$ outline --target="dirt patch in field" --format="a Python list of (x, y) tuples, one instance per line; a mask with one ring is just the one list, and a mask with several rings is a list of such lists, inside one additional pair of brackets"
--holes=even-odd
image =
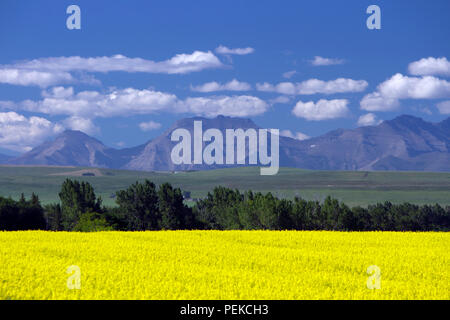
[(103, 173), (98, 169), (83, 169), (81, 170), (73, 171), (57, 173), (50, 174), (50, 175), (55, 176), (78, 176), (76, 177), (85, 176), (103, 176)]

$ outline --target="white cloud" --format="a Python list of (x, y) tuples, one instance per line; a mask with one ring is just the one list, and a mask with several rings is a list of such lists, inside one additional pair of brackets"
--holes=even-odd
[(44, 118), (38, 117), (30, 117), (28, 118), (15, 112), (4, 112), (0, 114), (0, 146), (6, 149), (21, 152), (25, 152), (30, 150), (35, 146), (43, 142), (42, 141), (63, 131), (63, 127), (61, 125), (53, 123)]
[(204, 83), (203, 85), (195, 86), (191, 86), (191, 90), (193, 91), (200, 92), (213, 92), (218, 91), (225, 90), (223, 85), (217, 82), (213, 81), (213, 82)]
[(293, 70), (291, 71), (289, 71), (282, 74), (283, 77), (287, 79), (289, 79), (294, 76), (297, 72), (298, 71)]
[(349, 110), (347, 107), (349, 101), (345, 99), (340, 99), (328, 100), (322, 99), (314, 103), (313, 101), (305, 102), (299, 101), (294, 108), (292, 112), (296, 117), (303, 118), (310, 120), (318, 121), (323, 120), (333, 119), (346, 116)]
[(433, 99), (450, 97), (450, 82), (430, 76), (418, 77), (410, 77), (397, 73), (389, 79), (379, 84), (376, 91), (365, 96), (360, 103), (361, 109), (369, 111), (390, 111), (398, 108), (400, 99)]
[(14, 68), (0, 68), (0, 83), (25, 86), (38, 86), (42, 88), (61, 83), (66, 83), (73, 82), (76, 80), (69, 73), (57, 71), (58, 72), (50, 71), (26, 70)]
[(275, 87), (272, 85), (266, 82), (262, 83), (263, 84), (258, 83), (256, 84), (256, 88), (258, 91), (269, 92), (273, 92), (275, 91)]
[(450, 101), (445, 101), (438, 103), (437, 106), (438, 109), (441, 114), (448, 115), (450, 114)]
[(234, 79), (224, 84), (221, 84), (215, 81), (206, 83), (202, 85), (196, 86), (191, 86), (191, 91), (203, 92), (228, 91), (248, 91), (252, 89), (251, 85), (245, 82), (241, 82), (235, 79)]
[(161, 73), (174, 74), (182, 74), (192, 72), (200, 71), (205, 69), (221, 67), (223, 65), (217, 57), (210, 51), (205, 52), (201, 51), (195, 51), (190, 54), (178, 54), (168, 60), (157, 62), (140, 58), (130, 58), (123, 55), (106, 56), (98, 57), (90, 57), (86, 58), (78, 56), (41, 58), (19, 63), (12, 65), (16, 68), (24, 70), (36, 70), (56, 72), (70, 72), (74, 71), (101, 72), (103, 73), (116, 71), (129, 72)]
[(316, 79), (312, 79), (302, 82), (297, 85), (298, 94), (305, 94), (303, 95), (321, 93), (328, 94), (350, 92), (360, 92), (365, 90), (368, 85), (367, 81), (363, 80), (356, 80), (343, 78), (339, 78), (331, 81), (324, 81)]
[(287, 95), (294, 95), (297, 93), (296, 86), (294, 83), (288, 82), (282, 82), (276, 85), (273, 85), (266, 82), (262, 83), (263, 84), (257, 83), (255, 88), (259, 91), (268, 92), (274, 92)]
[(313, 66), (325, 66), (343, 64), (345, 60), (341, 59), (331, 58), (326, 58), (318, 56), (315, 56), (313, 60), (310, 61)]
[(17, 106), (16, 105), (13, 101), (10, 101), (0, 100), (0, 110), (4, 110), (13, 109)]
[(414, 62), (410, 63), (408, 67), (409, 73), (416, 75), (437, 75), (450, 76), (450, 61), (445, 57), (438, 58), (430, 57), (428, 58), (424, 58)]
[(394, 98), (389, 98), (382, 96), (379, 92), (376, 92), (365, 95), (360, 102), (361, 109), (368, 111), (390, 111), (395, 110), (400, 106), (398, 99)]
[(378, 86), (378, 90), (384, 97), (400, 99), (433, 99), (445, 97), (450, 97), (450, 82), (436, 78), (432, 76), (418, 77), (410, 77), (397, 73), (389, 79), (385, 81)]
[(91, 119), (79, 117), (77, 116), (73, 116), (66, 119), (62, 122), (64, 126), (64, 127), (68, 128), (72, 130), (78, 130), (91, 135), (99, 132), (99, 130), (94, 124)]
[(344, 78), (339, 78), (337, 79), (328, 81), (324, 81), (316, 79), (310, 79), (299, 83), (283, 82), (276, 85), (273, 85), (266, 82), (261, 84), (256, 85), (257, 90), (267, 92), (275, 92), (287, 95), (300, 95), (323, 94), (329, 94), (351, 92), (360, 92), (365, 90), (368, 85), (367, 81), (363, 80), (356, 80)]
[[(103, 73), (116, 71), (129, 72), (161, 73), (172, 74), (183, 74), (201, 71), (205, 69), (218, 68), (223, 66), (222, 62), (210, 51), (205, 52), (201, 51), (195, 51), (190, 54), (178, 54), (167, 60), (157, 62), (140, 58), (130, 58), (120, 55), (97, 57), (88, 57), (86, 58), (77, 56), (63, 57), (55, 57), (41, 58), (23, 61), (12, 65), (0, 65), (0, 83), (4, 83), (16, 85), (48, 87), (53, 85), (79, 82), (93, 84), (99, 84), (99, 81), (86, 73), (99, 72)], [(76, 78), (69, 72), (78, 72)]]
[(371, 126), (380, 124), (382, 121), (383, 120), (378, 120), (375, 114), (371, 113), (367, 113), (367, 114), (360, 116), (357, 123), (359, 127), (366, 126)]
[(250, 54), (254, 52), (254, 49), (250, 47), (242, 48), (234, 48), (232, 49), (225, 46), (220, 45), (219, 47), (215, 49), (215, 52), (219, 54), (226, 55), (245, 55)]
[(58, 87), (54, 87), (47, 91), (43, 90), (41, 94), (43, 97), (56, 98), (67, 98), (73, 96), (74, 92), (73, 87), (67, 87), (67, 88), (60, 86), (56, 86)]
[(160, 129), (162, 125), (160, 123), (152, 121), (147, 121), (149, 122), (142, 122), (139, 124), (139, 128), (143, 131), (148, 131)]
[(42, 93), (44, 97), (41, 101), (34, 101), (26, 100), (18, 104), (18, 107), (28, 111), (48, 114), (53, 115), (63, 115), (76, 116), (84, 118), (123, 116), (135, 114), (147, 114), (167, 110), (183, 112), (185, 110), (175, 95), (147, 89), (141, 90), (130, 88), (115, 90), (108, 93), (100, 93), (96, 91), (82, 91), (76, 94), (70, 89), (60, 89)]
[(292, 131), (288, 130), (282, 130), (281, 132), (280, 130), (280, 135), (283, 136), (291, 138), (302, 141), (310, 139), (311, 137), (305, 134), (300, 132), (292, 133)]
[(238, 117), (243, 117), (259, 115), (267, 111), (269, 106), (266, 102), (256, 97), (252, 96), (219, 96), (217, 97), (209, 97), (187, 98), (184, 103), (190, 112), (198, 115), (202, 115), (208, 117), (214, 117), (218, 115), (222, 115)]
[(191, 54), (179, 54), (168, 60), (163, 62), (158, 63), (162, 73), (166, 73), (173, 74), (180, 73), (180, 74), (199, 71), (206, 69), (222, 67), (222, 63), (220, 61), (211, 51), (206, 52), (196, 51)]
[(221, 96), (188, 98), (184, 100), (178, 99), (176, 95), (147, 89), (140, 90), (131, 88), (110, 91), (109, 93), (102, 93), (95, 91), (83, 91), (76, 94), (70, 89), (57, 89), (43, 92), (43, 100), (36, 101), (26, 100), (16, 104), (8, 101), (0, 102), (0, 106), (4, 108), (17, 108), (28, 111), (56, 115), (66, 115), (89, 119), (100, 117), (107, 117), (152, 114), (158, 112), (181, 113), (190, 113), (212, 117), (218, 115), (224, 115), (241, 117), (261, 114), (268, 110), (268, 104), (259, 98), (251, 96)]

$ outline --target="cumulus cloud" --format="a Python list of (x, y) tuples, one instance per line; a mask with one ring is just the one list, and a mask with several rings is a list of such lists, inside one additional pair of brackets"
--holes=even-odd
[(349, 101), (345, 99), (340, 99), (328, 100), (322, 99), (316, 102), (311, 101), (305, 102), (299, 101), (293, 109), (292, 113), (297, 117), (315, 121), (326, 120), (338, 118), (346, 116), (349, 110), (347, 106)]
[(311, 79), (298, 83), (284, 82), (274, 85), (266, 82), (261, 84), (256, 85), (257, 91), (274, 92), (287, 95), (301, 95), (324, 94), (329, 94), (351, 92), (360, 92), (365, 90), (368, 85), (367, 81), (363, 80), (357, 80), (342, 78), (328, 81), (324, 81), (316, 79)]
[(28, 118), (15, 112), (0, 112), (0, 144), (3, 148), (20, 152), (25, 152), (30, 150), (35, 146), (50, 137), (63, 131), (63, 127), (61, 125), (53, 123), (44, 118), (32, 116)]
[(360, 102), (361, 109), (368, 111), (389, 111), (396, 110), (400, 104), (398, 99), (394, 98), (390, 98), (383, 96), (378, 92), (376, 92), (365, 95)]
[(310, 63), (314, 66), (323, 66), (336, 65), (343, 64), (345, 60), (341, 59), (331, 58), (326, 58), (319, 56), (315, 56), (313, 60), (310, 61)]
[(366, 126), (371, 126), (380, 124), (382, 121), (383, 120), (378, 120), (375, 114), (371, 113), (367, 113), (367, 114), (360, 116), (357, 123), (359, 127)]
[(413, 75), (435, 75), (450, 76), (450, 61), (445, 57), (438, 58), (430, 57), (428, 58), (424, 58), (414, 62), (410, 63), (408, 67), (409, 72)]
[(225, 115), (241, 117), (261, 114), (268, 110), (268, 104), (259, 98), (251, 96), (220, 96), (179, 99), (176, 95), (148, 89), (141, 90), (130, 88), (115, 90), (105, 93), (94, 91), (82, 91), (75, 94), (71, 88), (55, 88), (49, 91), (44, 91), (42, 100), (36, 101), (26, 100), (18, 103), (14, 103), (6, 101), (0, 102), (0, 106), (4, 108), (17, 108), (28, 111), (56, 115), (66, 115), (89, 119), (97, 117), (107, 117), (152, 114), (158, 112), (181, 113), (190, 113), (207, 116)]
[(378, 86), (378, 90), (383, 96), (391, 98), (404, 99), (410, 98), (413, 99), (435, 99), (450, 96), (450, 82), (430, 76), (420, 77), (410, 77), (397, 73), (389, 79), (385, 81)]
[(215, 49), (215, 51), (217, 54), (228, 55), (245, 55), (250, 54), (254, 52), (254, 49), (250, 47), (242, 48), (230, 48), (221, 45)]
[(43, 88), (57, 84), (75, 82), (75, 80), (70, 73), (57, 71), (58, 72), (50, 71), (26, 70), (15, 68), (0, 68), (0, 83), (25, 86), (38, 86)]
[(4, 110), (13, 109), (16, 107), (16, 103), (15, 103), (12, 101), (0, 100), (0, 110)]
[(432, 76), (414, 77), (405, 76), (399, 73), (397, 73), (389, 79), (378, 85), (376, 92), (367, 95), (360, 101), (361, 109), (369, 111), (386, 111), (395, 110), (399, 105), (399, 99), (434, 99), (450, 97), (450, 82)]
[(265, 101), (253, 96), (219, 96), (217, 97), (209, 97), (187, 98), (184, 102), (184, 104), (191, 113), (208, 117), (214, 117), (218, 115), (224, 115), (238, 117), (244, 117), (253, 116), (265, 113), (268, 109), (268, 105)]
[(139, 128), (143, 131), (148, 131), (160, 129), (162, 125), (160, 123), (152, 121), (147, 121), (149, 122), (142, 122), (139, 124)]
[(350, 92), (360, 92), (365, 90), (368, 85), (367, 81), (363, 80), (358, 80), (339, 78), (331, 81), (324, 81), (316, 79), (312, 79), (299, 83), (297, 89), (299, 94), (305, 94), (303, 95), (321, 93), (328, 94)]
[(286, 137), (292, 138), (301, 141), (310, 139), (311, 137), (305, 134), (300, 132), (296, 132), (295, 135), (292, 131), (288, 130), (282, 130), (281, 132), (280, 130), (280, 135)]
[(440, 113), (444, 115), (449, 115), (450, 113), (450, 101), (444, 101), (437, 104), (437, 107)]
[(282, 74), (283, 77), (287, 79), (289, 79), (294, 76), (297, 72), (298, 71), (293, 70), (291, 71), (289, 71)]
[(296, 86), (294, 83), (288, 82), (282, 82), (276, 85), (273, 85), (269, 83), (265, 82), (261, 84), (259, 83), (256, 84), (256, 88), (258, 91), (267, 92), (274, 92), (287, 95), (293, 95), (297, 94)]
[(16, 105), (21, 108), (28, 111), (48, 114), (53, 115), (63, 115), (76, 116), (84, 118), (107, 117), (142, 114), (147, 114), (171, 109), (180, 111), (181, 112), (185, 111), (179, 104), (178, 98), (175, 95), (147, 89), (141, 90), (130, 88), (117, 90), (113, 90), (107, 93), (102, 93), (95, 91), (82, 91), (75, 94), (71, 88), (67, 89), (56, 88), (43, 94), (44, 99), (37, 101), (26, 100)]
[(99, 130), (94, 124), (92, 120), (87, 118), (83, 118), (78, 116), (73, 116), (66, 119), (62, 122), (65, 128), (67, 128), (73, 130), (78, 130), (91, 135), (99, 132)]
[(58, 87), (54, 87), (49, 90), (44, 90), (40, 93), (43, 97), (56, 98), (67, 98), (73, 96), (74, 92), (73, 87), (68, 87), (56, 86)]
[(206, 83), (202, 85), (196, 86), (191, 86), (191, 90), (194, 91), (206, 93), (206, 92), (227, 91), (248, 91), (252, 89), (251, 85), (250, 84), (245, 82), (241, 82), (235, 79), (234, 79), (224, 84), (221, 84), (215, 81)]

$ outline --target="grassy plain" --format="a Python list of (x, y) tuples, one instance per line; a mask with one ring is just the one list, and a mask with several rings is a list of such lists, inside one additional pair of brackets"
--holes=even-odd
[(101, 195), (106, 205), (114, 205), (114, 199), (110, 197), (118, 190), (125, 188), (138, 180), (149, 179), (158, 184), (165, 182), (170, 182), (175, 186), (191, 192), (193, 198), (203, 197), (216, 186), (221, 185), (232, 188), (237, 188), (243, 191), (251, 189), (255, 191), (270, 192), (280, 197), (292, 198), (298, 195), (306, 199), (323, 200), (328, 194), (352, 206), (359, 205), (365, 206), (378, 202), (390, 201), (394, 203), (409, 202), (419, 204), (433, 204), (450, 205), (450, 173), (406, 172), (321, 171), (315, 171), (287, 168), (281, 168), (278, 174), (274, 176), (260, 176), (258, 167), (249, 167), (193, 172), (172, 173), (168, 172), (146, 172), (104, 169), (94, 169), (97, 176), (80, 176), (80, 170), (93, 170), (88, 168), (68, 167), (26, 167), (0, 166), (0, 196), (12, 196), (17, 200), (23, 191), (27, 197), (33, 192), (38, 194), (43, 203), (57, 202), (60, 185), (66, 177), (88, 181), (93, 185), (97, 194)]

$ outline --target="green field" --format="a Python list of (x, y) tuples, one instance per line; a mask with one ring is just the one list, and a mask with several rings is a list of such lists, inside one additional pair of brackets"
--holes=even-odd
[(352, 206), (359, 205), (365, 206), (372, 203), (388, 201), (395, 203), (407, 202), (419, 204), (433, 204), (450, 205), (450, 173), (400, 172), (329, 171), (315, 171), (287, 168), (281, 168), (278, 174), (274, 176), (260, 176), (258, 167), (251, 167), (192, 172), (169, 173), (155, 172), (145, 172), (105, 169), (97, 169), (97, 176), (78, 176), (72, 173), (87, 168), (69, 167), (30, 167), (0, 166), (0, 196), (9, 196), (17, 200), (22, 192), (28, 197), (34, 192), (38, 194), (44, 204), (58, 201), (58, 193), (62, 182), (68, 177), (75, 179), (88, 181), (93, 185), (97, 194), (102, 196), (106, 205), (114, 205), (114, 199), (110, 197), (118, 190), (125, 188), (138, 180), (150, 179), (156, 184), (170, 182), (175, 186), (191, 192), (193, 198), (199, 198), (203, 197), (216, 186), (221, 185), (232, 188), (237, 188), (242, 191), (251, 189), (255, 191), (270, 192), (279, 197), (292, 198), (296, 196), (313, 200), (323, 200), (328, 194)]

